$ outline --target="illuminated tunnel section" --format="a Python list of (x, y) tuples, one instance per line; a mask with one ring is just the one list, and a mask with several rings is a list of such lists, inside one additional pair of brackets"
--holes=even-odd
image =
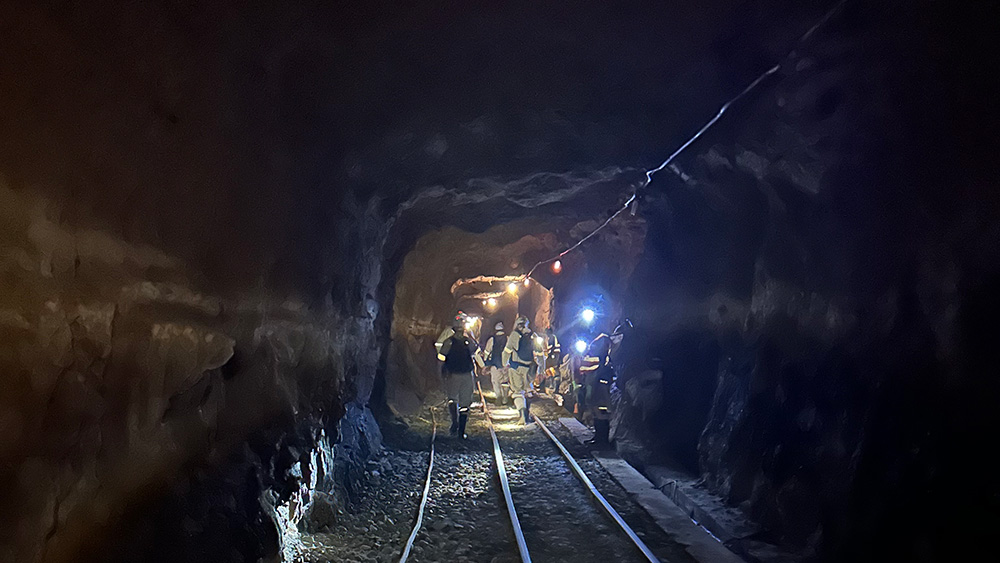
[[(537, 261), (553, 255), (569, 244), (564, 240), (591, 226), (571, 215), (522, 220), (500, 224), (479, 233), (447, 228), (425, 233), (405, 256), (395, 287), (392, 330), (393, 338), (387, 355), (386, 394), (390, 405), (401, 412), (413, 412), (428, 394), (441, 386), (432, 343), (458, 310), (479, 318), (474, 330), (477, 336), (487, 338), (498, 321), (510, 330), (517, 315), (526, 315), (534, 328), (554, 327), (561, 340), (571, 342), (578, 338), (591, 339), (602, 330), (610, 331), (621, 310), (620, 294), (641, 253), (641, 241), (646, 228), (641, 218), (617, 223), (593, 239), (584, 250), (566, 257), (560, 267), (539, 269), (526, 285), (523, 272)], [(589, 323), (580, 319), (580, 311), (587, 307), (602, 312)], [(567, 201), (562, 211), (572, 211), (579, 202)], [(605, 286), (593, 282), (600, 279)]]

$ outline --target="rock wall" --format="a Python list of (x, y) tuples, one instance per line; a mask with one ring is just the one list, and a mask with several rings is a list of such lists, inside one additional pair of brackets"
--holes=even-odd
[[(677, 163), (690, 177), (656, 181), (640, 206), (650, 225), (644, 257), (633, 280), (634, 297), (629, 308), (642, 326), (634, 363), (620, 382), (622, 408), (614, 431), (638, 463), (672, 461), (702, 472), (709, 487), (763, 525), (775, 539), (827, 560), (944, 560), (981, 555), (990, 529), (997, 525), (997, 487), (975, 453), (1000, 426), (992, 404), (1000, 395), (987, 352), (998, 331), (990, 319), (997, 309), (999, 202), (991, 193), (995, 180), (984, 164), (983, 128), (997, 123), (996, 111), (989, 111), (978, 69), (953, 46), (956, 32), (978, 37), (975, 9), (957, 14), (924, 6), (904, 16), (850, 4), (818, 40), (798, 51), (799, 59), (753, 98), (734, 107), (701, 147)], [(963, 92), (962, 108), (948, 101), (955, 91)]]
[(83, 5), (54, 2), (0, 3), (0, 32), (6, 44), (0, 56), (0, 362), (4, 379), (0, 395), (0, 500), (0, 560), (255, 560), (277, 546), (277, 535), (259, 500), (266, 490), (284, 500), (294, 493), (293, 468), (327, 437), (338, 473), (329, 490), (356, 488), (354, 469), (379, 440), (368, 405), (381, 352), (375, 325), (387, 213), (369, 190), (352, 191), (326, 164), (333, 134), (320, 108), (296, 85), (316, 78), (314, 62), (323, 57), (303, 34), (288, 36), (281, 24), (297, 21), (294, 9), (221, 2), (208, 7), (167, 1), (129, 5), (101, 0)]
[[(366, 404), (373, 384), (379, 352), (372, 327), (373, 317), (287, 299), (281, 303), (265, 293), (223, 296), (202, 291), (179, 260), (152, 247), (128, 243), (100, 230), (74, 229), (54, 222), (45, 212), (53, 202), (4, 188), (1, 192), (0, 267), (4, 290), (0, 296), (0, 361), (5, 381), (0, 403), (3, 420), (0, 453), (5, 504), (0, 542), (5, 560), (79, 560), (92, 550), (108, 551), (103, 542), (119, 528), (135, 527), (139, 538), (167, 540), (175, 529), (179, 543), (163, 552), (164, 541), (147, 544), (138, 540), (121, 548), (123, 559), (191, 560), (196, 554), (231, 559), (233, 549), (247, 558), (260, 557), (269, 524), (262, 520), (257, 495), (269, 488), (287, 496), (286, 470), (314, 445), (322, 428), (338, 442), (339, 485), (350, 484), (349, 466), (361, 465), (371, 447), (359, 448), (358, 433), (379, 434)], [(172, 499), (164, 513), (147, 522), (149, 506), (159, 506), (165, 493)], [(377, 265), (356, 280), (359, 286), (378, 284)], [(153, 550), (157, 553), (131, 553), (135, 549)]]

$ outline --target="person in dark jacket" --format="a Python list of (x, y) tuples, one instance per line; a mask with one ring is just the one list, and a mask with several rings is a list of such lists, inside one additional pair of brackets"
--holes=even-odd
[(451, 419), (450, 435), (467, 439), (466, 427), (474, 389), (474, 361), (473, 356), (477, 349), (475, 341), (465, 334), (465, 317), (461, 313), (456, 316), (451, 329), (453, 333), (442, 341), (438, 356), (444, 358), (442, 368), (442, 376), (448, 399), (448, 406)]
[(609, 438), (611, 414), (611, 385), (614, 380), (615, 374), (609, 358), (612, 342), (610, 336), (602, 333), (589, 345), (580, 370), (583, 376), (586, 391), (585, 398), (585, 404), (590, 411), (593, 418), (594, 430), (594, 437), (584, 443), (599, 449), (604, 449), (610, 446)]
[(611, 389), (616, 377), (616, 368), (623, 369), (624, 360), (621, 348), (626, 335), (632, 331), (632, 323), (626, 318), (610, 335), (601, 333), (589, 346), (580, 371), (584, 374), (586, 390), (586, 401), (593, 417), (595, 432), (593, 438), (584, 443), (599, 449), (610, 448), (610, 422), (612, 417), (611, 406), (612, 402)]
[(547, 390), (554, 395), (558, 393), (560, 385), (560, 367), (562, 356), (561, 345), (552, 327), (547, 327), (544, 332), (543, 341), (544, 363), (544, 368), (541, 388), (541, 393)]

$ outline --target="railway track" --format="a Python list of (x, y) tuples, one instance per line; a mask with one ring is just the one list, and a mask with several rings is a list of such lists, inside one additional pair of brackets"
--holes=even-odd
[[(471, 553), (458, 556), (457, 560), (516, 562), (572, 561), (579, 563), (617, 561), (657, 562), (661, 561), (604, 496), (570, 452), (541, 418), (535, 417), (539, 432), (517, 431), (528, 439), (517, 439), (498, 431), (498, 426), (511, 430), (501, 419), (496, 424), (480, 387), (479, 393), (483, 406), (483, 421), (489, 434), (489, 441), (438, 441), (442, 448), (448, 447), (457, 460), (435, 464), (436, 423), (433, 427), (428, 469), (422, 496), (412, 531), (399, 559), (400, 563), (430, 560), (444, 555), (444, 551), (413, 557), (413, 546), (418, 537), (424, 536), (424, 541), (435, 532), (426, 530), (425, 510), (431, 504), (439, 524), (448, 512), (476, 511), (478, 526), (474, 536), (476, 545)], [(450, 483), (452, 477), (461, 481), (480, 478), (485, 470), (499, 487), (492, 487), (492, 499), (483, 498), (482, 492), (476, 495), (453, 492), (467, 489)], [(439, 461), (451, 457), (437, 449)], [(488, 469), (483, 455), (491, 457)]]

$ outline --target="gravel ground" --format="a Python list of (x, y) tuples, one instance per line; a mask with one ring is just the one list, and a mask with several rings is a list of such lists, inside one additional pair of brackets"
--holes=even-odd
[[(519, 426), (513, 409), (491, 410), (510, 478), (513, 498), (533, 562), (607, 563), (645, 560), (638, 551), (590, 497), (550, 440), (537, 428)], [(500, 486), (494, 472), (491, 439), (481, 409), (474, 412), (468, 424), (469, 439), (464, 441), (447, 436), (447, 411), (441, 406), (433, 409), (439, 424), (434, 471), (423, 525), (416, 539), (410, 560), (416, 563), (445, 562), (513, 563), (519, 561)], [(369, 464), (369, 491), (352, 510), (337, 515), (337, 523), (329, 533), (301, 536), (297, 562), (396, 562), (412, 527), (426, 474), (428, 452), (419, 448), (430, 441), (431, 423), (426, 416), (408, 419), (411, 450), (388, 448), (380, 459)], [(601, 492), (663, 562), (695, 563), (682, 547), (671, 540), (556, 419), (567, 414), (548, 399), (537, 399), (532, 407), (575, 458)]]
[(511, 478), (512, 497), (519, 516), (532, 561), (573, 561), (577, 563), (636, 562), (645, 560), (609, 519), (595, 508), (587, 492), (551, 443), (538, 429), (533, 432), (505, 432), (499, 437)]
[(369, 462), (367, 491), (350, 510), (339, 511), (329, 533), (304, 534), (300, 537), (295, 560), (312, 563), (339, 562), (360, 562), (383, 563), (398, 560), (403, 545), (411, 530), (426, 474), (428, 452), (386, 449), (380, 459)]

